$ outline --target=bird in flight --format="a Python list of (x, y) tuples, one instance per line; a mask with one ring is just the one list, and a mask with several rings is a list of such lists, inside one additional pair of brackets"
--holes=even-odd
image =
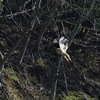
[(68, 53), (66, 52), (68, 48), (68, 39), (63, 36), (59, 39), (59, 47), (61, 47), (56, 49), (57, 53), (64, 57), (67, 61), (71, 61), (71, 59)]

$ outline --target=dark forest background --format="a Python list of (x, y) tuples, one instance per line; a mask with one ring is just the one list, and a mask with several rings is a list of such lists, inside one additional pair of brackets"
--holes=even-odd
[[(100, 100), (100, 0), (0, 0), (0, 100), (58, 100)], [(69, 47), (67, 52), (70, 56), (72, 61), (68, 62), (63, 58), (57, 54), (56, 50), (57, 46), (53, 43), (54, 39), (58, 38), (59, 39), (62, 35), (69, 39)]]

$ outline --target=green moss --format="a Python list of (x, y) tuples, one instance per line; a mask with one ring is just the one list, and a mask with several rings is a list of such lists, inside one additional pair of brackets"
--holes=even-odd
[(32, 91), (30, 91), (30, 93), (33, 97), (38, 98), (39, 98), (39, 94), (36, 93)]
[(34, 91), (30, 91), (30, 93), (35, 99), (39, 99), (42, 98), (40, 99), (44, 98), (45, 100), (49, 100), (49, 97), (47, 95), (40, 93), (35, 93)]
[(79, 92), (71, 91), (70, 90), (69, 95), (68, 97), (65, 93), (62, 93), (61, 100), (99, 100), (97, 98), (93, 98), (85, 93), (83, 92)]
[(36, 60), (36, 64), (37, 66), (41, 66), (43, 68), (47, 68), (47, 66), (45, 64), (47, 60), (45, 59), (39, 58), (37, 59)]
[(7, 68), (3, 70), (4, 75), (3, 80), (5, 84), (5, 86), (4, 86), (7, 91), (6, 91), (8, 95), (8, 100), (21, 100), (19, 96), (18, 97), (19, 91), (20, 90), (16, 89), (17, 88), (13, 85), (16, 83), (14, 82), (19, 80), (15, 73), (12, 69), (8, 68)]

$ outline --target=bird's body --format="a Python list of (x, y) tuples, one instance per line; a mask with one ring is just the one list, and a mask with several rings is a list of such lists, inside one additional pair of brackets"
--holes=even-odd
[(71, 59), (68, 53), (66, 53), (62, 52), (60, 48), (57, 48), (56, 50), (58, 54), (64, 57), (67, 61), (71, 61)]

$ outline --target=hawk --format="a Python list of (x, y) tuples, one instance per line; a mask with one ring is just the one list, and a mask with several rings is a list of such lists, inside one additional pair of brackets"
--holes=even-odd
[(64, 57), (67, 61), (71, 61), (71, 59), (68, 53), (66, 52), (68, 48), (68, 39), (63, 36), (59, 39), (59, 47), (61, 47), (56, 49), (57, 53)]

